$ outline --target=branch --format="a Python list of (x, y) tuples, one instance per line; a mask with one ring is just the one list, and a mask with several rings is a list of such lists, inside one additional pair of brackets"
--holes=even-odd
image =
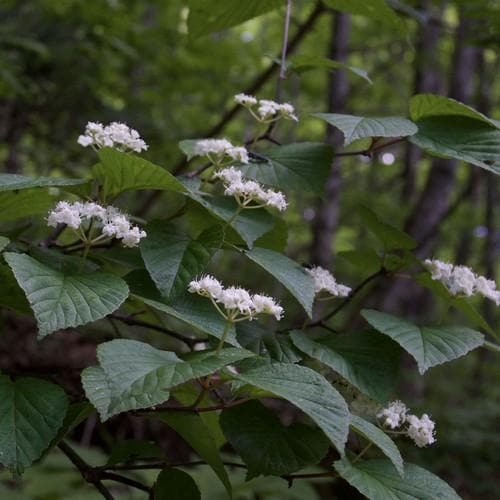
[(355, 156), (360, 155), (369, 157), (373, 157), (373, 153), (377, 152), (382, 149), (387, 147), (404, 141), (406, 138), (401, 137), (379, 144), (374, 140), (371, 145), (367, 148), (363, 150), (334, 153), (334, 157)]
[(197, 338), (187, 337), (183, 335), (156, 324), (143, 321), (132, 316), (125, 316), (115, 313), (108, 316), (111, 318), (119, 321), (130, 326), (137, 326), (154, 330), (168, 335), (182, 342), (191, 348), (196, 344), (206, 342), (208, 341), (208, 338)]
[[(133, 479), (118, 474), (107, 472), (99, 472), (99, 477), (104, 480), (110, 480), (124, 484), (132, 487), (150, 493), (150, 488), (142, 483)], [(95, 471), (99, 470), (96, 467), (94, 470)]]
[(172, 406), (165, 406), (157, 407), (146, 409), (140, 409), (133, 412), (135, 414), (144, 414), (167, 411), (189, 412), (196, 413), (208, 412), (217, 411), (236, 406), (244, 403), (250, 400), (252, 398), (243, 398), (232, 402), (222, 403), (218, 405), (199, 407), (194, 407), (184, 406), (180, 407)]

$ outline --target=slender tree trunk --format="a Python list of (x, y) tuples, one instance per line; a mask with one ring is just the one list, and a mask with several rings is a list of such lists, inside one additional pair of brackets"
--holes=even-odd
[[(333, 158), (331, 169), (325, 188), (325, 199), (319, 204), (313, 226), (313, 238), (311, 252), (311, 258), (312, 262), (327, 268), (331, 265), (333, 252), (332, 248), (339, 217), (339, 198), (341, 186), (340, 158)], [(329, 51), (329, 58), (342, 62), (347, 62), (350, 30), (350, 16), (343, 13), (334, 13), (332, 20), (332, 33)], [(341, 70), (332, 74), (329, 79), (327, 111), (341, 113), (345, 111), (349, 87), (346, 71)], [(342, 143), (342, 135), (335, 127), (327, 126), (326, 141), (334, 147), (339, 147)]]

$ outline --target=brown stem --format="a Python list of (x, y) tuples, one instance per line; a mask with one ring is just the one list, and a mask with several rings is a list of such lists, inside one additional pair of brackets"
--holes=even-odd
[(236, 406), (244, 403), (250, 400), (252, 398), (244, 398), (230, 402), (224, 403), (217, 405), (202, 407), (192, 407), (186, 406), (180, 407), (164, 406), (147, 409), (141, 409), (134, 412), (136, 414), (144, 414), (167, 411), (189, 412), (196, 413), (208, 412), (217, 411)]

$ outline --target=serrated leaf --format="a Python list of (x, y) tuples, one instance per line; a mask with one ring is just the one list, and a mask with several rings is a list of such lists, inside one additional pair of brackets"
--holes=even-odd
[(18, 283), (24, 291), (36, 318), (38, 324), (39, 336), (43, 337), (58, 330), (82, 325), (103, 318), (117, 309), (127, 299), (129, 291), (127, 284), (120, 278), (114, 275), (98, 272), (79, 274), (64, 274), (40, 263), (34, 259), (24, 254), (10, 253), (4, 253), (5, 259), (11, 268)]
[(260, 247), (267, 248), (279, 252), (284, 252), (287, 246), (288, 240), (288, 228), (287, 224), (285, 220), (281, 218), (275, 217), (274, 220), (274, 227), (269, 231), (262, 236), (255, 240), (254, 245)]
[(223, 484), (230, 497), (231, 497), (231, 484), (226, 471), (215, 440), (210, 433), (210, 429), (205, 424), (199, 415), (191, 412), (161, 412), (154, 416), (164, 422), (176, 431), (214, 471)]
[(98, 410), (102, 420), (125, 411), (151, 407), (166, 402), (170, 398), (169, 389), (195, 378), (210, 374), (227, 365), (254, 355), (243, 349), (224, 349), (217, 355), (212, 351), (198, 352), (182, 360), (174, 352), (157, 350), (148, 344), (133, 340), (117, 339), (98, 345), (97, 353), (100, 371), (93, 367), (82, 372), (82, 381), (87, 397)]
[(100, 162), (94, 168), (94, 175), (99, 179), (102, 184), (102, 193), (104, 197), (113, 196), (126, 191), (150, 189), (157, 190), (164, 190), (180, 192), (185, 192), (186, 189), (181, 182), (165, 169), (146, 160), (130, 153), (121, 152), (111, 148), (103, 148), (98, 151)]
[(388, 457), (400, 475), (404, 476), (404, 466), (403, 459), (398, 448), (394, 442), (386, 433), (370, 422), (356, 415), (351, 414), (351, 426), (355, 432), (361, 435), (374, 444)]
[(302, 366), (286, 363), (276, 363), (266, 365), (235, 375), (236, 379), (274, 394), (287, 400), (300, 409), (314, 421), (330, 440), (343, 457), (347, 438), (350, 416), (346, 402), (338, 392), (328, 382), (325, 378), (313, 370)]
[(21, 218), (40, 214), (47, 213), (54, 203), (54, 198), (46, 189), (40, 188), (34, 188), (32, 189), (25, 189), (18, 191), (10, 191), (0, 192), (0, 222), (7, 222), (16, 220)]
[(370, 325), (382, 333), (392, 338), (414, 357), (418, 365), (419, 371), (422, 375), (428, 368), (451, 361), (464, 355), (483, 344), (485, 338), (481, 333), (465, 327), (451, 326), (420, 327), (395, 316), (377, 311), (366, 309), (362, 311), (362, 315)]
[(146, 225), (147, 237), (141, 241), (140, 248), (142, 257), (150, 275), (159, 290), (166, 298), (184, 294), (190, 281), (196, 276), (203, 272), (216, 250), (221, 246), (224, 236), (221, 227), (217, 227), (206, 230), (196, 239), (192, 239), (189, 235), (182, 231), (172, 224), (157, 221)]
[(0, 192), (19, 190), (43, 187), (58, 187), (73, 186), (87, 183), (86, 180), (62, 178), (56, 177), (40, 177), (34, 178), (22, 175), (14, 174), (0, 174)]
[(405, 463), (404, 472), (404, 477), (400, 477), (390, 461), (383, 459), (375, 459), (358, 462), (354, 464), (345, 459), (334, 462), (334, 466), (339, 475), (369, 499), (374, 500), (460, 500), (460, 498), (448, 484), (433, 474), (413, 464)]
[(282, 424), (279, 418), (257, 401), (250, 401), (242, 405), (224, 410), (221, 415), (220, 420), (223, 431), (228, 440), (248, 467), (247, 481), (260, 475), (272, 475), (279, 476), (295, 472), (308, 465), (317, 464), (327, 453), (329, 443), (324, 434), (317, 429), (303, 424), (293, 424), (287, 427)]
[(396, 383), (399, 364), (400, 350), (396, 343), (375, 331), (369, 330), (364, 330), (341, 335), (337, 334), (327, 336), (317, 341), (311, 339), (299, 331), (291, 331), (290, 336), (295, 346), (310, 357), (319, 361), (338, 373), (362, 392), (380, 402), (385, 402), (390, 396)]
[(8, 376), (0, 375), (0, 463), (16, 473), (20, 473), (42, 455), (43, 451), (48, 447), (63, 423), (68, 403), (65, 393), (60, 387), (40, 379), (25, 377), (12, 381)]
[(232, 0), (219, 0), (215, 3), (208, 3), (203, 0), (188, 0), (189, 10), (188, 27), (190, 35), (196, 37), (223, 30), (232, 27), (276, 9), (282, 7), (283, 3), (281, 0), (247, 0), (244, 2), (235, 2)]
[(312, 308), (315, 296), (314, 285), (314, 281), (304, 268), (284, 255), (269, 249), (255, 247), (254, 249), (248, 251), (244, 251), (244, 255), (257, 264), (277, 279), (296, 299), (310, 317), (312, 316)]
[(156, 480), (154, 485), (153, 496), (154, 500), (162, 500), (168, 498), (175, 492), (176, 500), (201, 500), (201, 494), (195, 482), (189, 474), (181, 470), (173, 468), (168, 468), (161, 471)]
[(346, 70), (362, 78), (366, 81), (371, 84), (373, 83), (368, 74), (365, 70), (334, 60), (325, 57), (305, 55), (295, 55), (290, 58), (290, 61), (287, 66), (287, 70), (292, 72), (301, 73), (313, 69), (332, 69), (330, 70), (342, 69)]
[(418, 244), (411, 236), (381, 219), (377, 214), (365, 206), (358, 207), (358, 209), (362, 219), (367, 228), (382, 244), (385, 250), (411, 250)]
[(237, 217), (234, 217), (239, 207), (237, 203), (234, 199), (226, 197), (221, 197), (203, 196), (198, 193), (192, 191), (187, 194), (191, 199), (199, 204), (211, 214), (231, 227), (242, 238), (250, 249), (254, 242), (273, 228), (274, 223), (274, 219), (272, 215), (264, 209), (242, 210)]
[(245, 176), (256, 180), (264, 184), (286, 191), (305, 191), (319, 193), (323, 192), (330, 170), (334, 151), (330, 145), (322, 143), (305, 143), (294, 143), (273, 148), (265, 153), (266, 161), (252, 162), (239, 168)]
[(335, 127), (341, 130), (344, 136), (344, 147), (359, 139), (377, 137), (387, 137), (392, 138), (413, 136), (418, 131), (418, 127), (414, 123), (407, 119), (402, 117), (362, 117), (350, 115), (330, 113), (315, 113), (314, 116), (323, 120)]

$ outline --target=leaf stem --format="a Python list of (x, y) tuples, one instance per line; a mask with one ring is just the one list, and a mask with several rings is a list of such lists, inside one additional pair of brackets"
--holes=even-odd
[(230, 327), (233, 323), (232, 321), (228, 319), (225, 324), (224, 330), (221, 338), (215, 352), (216, 355), (219, 355), (222, 348), (226, 339)]

